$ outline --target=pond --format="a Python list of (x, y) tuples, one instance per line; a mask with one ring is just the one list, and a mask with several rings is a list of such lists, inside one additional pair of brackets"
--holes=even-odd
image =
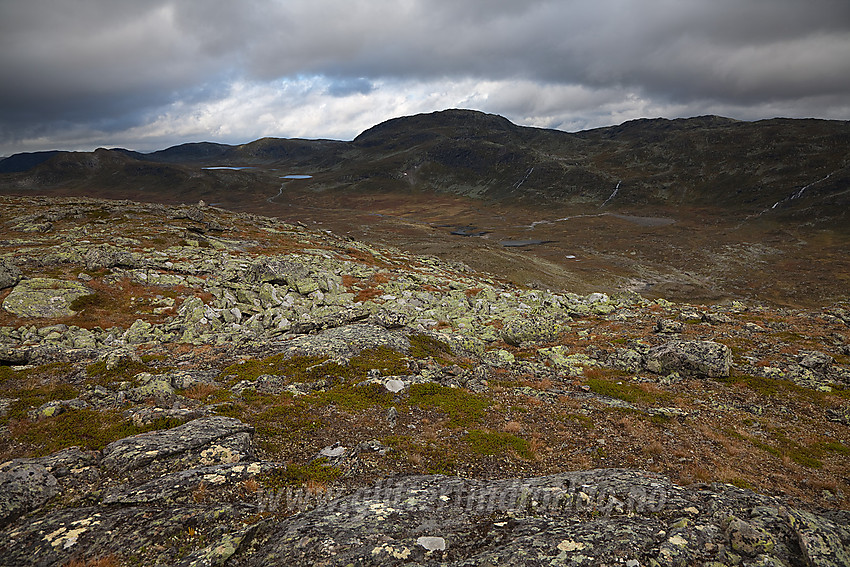
[(527, 239), (529, 240), (503, 240), (498, 243), (504, 247), (521, 247), (544, 244), (546, 243), (555, 242), (551, 240)]
[(203, 167), (202, 170), (241, 170), (254, 169), (254, 167), (248, 166), (243, 166), (239, 167), (235, 166), (213, 166), (209, 167)]
[(313, 177), (312, 175), (290, 174), (282, 176), (281, 175), (281, 179), (288, 179), (292, 180), (303, 179), (309, 179)]

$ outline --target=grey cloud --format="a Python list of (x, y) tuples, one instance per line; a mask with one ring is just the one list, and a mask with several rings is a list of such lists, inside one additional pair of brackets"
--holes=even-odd
[[(380, 87), (413, 82), (436, 85), (446, 81), (516, 81), (523, 85), (512, 98), (505, 92), (491, 98), (467, 96), (488, 111), (514, 110), (513, 118), (529, 117), (550, 124), (574, 124), (580, 111), (609, 116), (646, 109), (727, 109), (755, 117), (779, 108), (796, 115), (823, 104), (822, 115), (832, 117), (847, 111), (843, 100), (850, 99), (850, 3), (845, 0), (615, 0), (408, 0), (239, 0), (76, 0), (21, 0), (0, 3), (0, 72), (5, 79), (0, 94), (0, 135), (2, 143), (75, 127), (111, 132), (141, 124), (182, 105), (186, 109), (226, 97), (238, 83), (272, 84), (302, 77), (325, 77), (327, 96), (374, 95)], [(604, 110), (592, 109), (594, 98)]]
[(334, 81), (328, 88), (326, 92), (332, 96), (338, 97), (342, 97), (357, 93), (358, 94), (366, 94), (374, 90), (372, 82), (364, 78), (359, 78), (355, 79), (345, 79)]

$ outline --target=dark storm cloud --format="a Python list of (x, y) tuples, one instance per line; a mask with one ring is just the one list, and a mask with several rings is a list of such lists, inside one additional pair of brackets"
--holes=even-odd
[[(240, 0), (133, 0), (8, 0), (0, 4), (0, 72), (5, 79), (0, 94), (0, 151), (26, 140), (70, 139), (64, 132), (89, 130), (101, 138), (158, 123), (156, 136), (210, 135), (226, 131), (250, 136), (249, 123), (212, 126), (216, 108), (228, 107), (232, 120), (262, 118), (263, 124), (289, 124), (280, 113), (327, 102), (322, 96), (352, 101), (348, 108), (333, 102), (328, 124), (359, 112), (353, 96), (368, 97), (385, 106), (383, 117), (440, 104), (459, 105), (464, 102), (484, 110), (503, 113), (513, 120), (566, 127), (654, 111), (687, 114), (729, 111), (741, 118), (766, 117), (775, 113), (847, 118), (850, 106), (850, 3), (845, 0), (464, 0)], [(342, 130), (329, 127), (315, 135)], [(250, 91), (253, 98), (236, 101)]]

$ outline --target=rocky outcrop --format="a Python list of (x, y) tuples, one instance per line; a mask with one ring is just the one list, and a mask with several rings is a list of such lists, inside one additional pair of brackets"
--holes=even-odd
[(206, 465), (221, 463), (233, 463), (252, 458), (253, 452), (250, 435), (252, 428), (233, 418), (217, 416), (192, 421), (184, 425), (166, 431), (143, 434), (113, 442), (103, 450), (103, 466), (109, 471), (124, 472), (137, 470), (156, 461), (159, 466), (168, 459), (176, 459), (182, 462), (199, 462)]
[(232, 558), (234, 565), (303, 564), (348, 565), (354, 564), (387, 565), (414, 563), (422, 565), (475, 566), (510, 564), (549, 565), (688, 565), (729, 564), (846, 566), (850, 551), (850, 532), (844, 515), (833, 519), (787, 508), (781, 502), (727, 485), (680, 487), (661, 477), (644, 472), (612, 469), (559, 474), (554, 476), (489, 482), (440, 476), (391, 479), (352, 495), (323, 503), (313, 510), (287, 519), (264, 522), (253, 535), (252, 555)]

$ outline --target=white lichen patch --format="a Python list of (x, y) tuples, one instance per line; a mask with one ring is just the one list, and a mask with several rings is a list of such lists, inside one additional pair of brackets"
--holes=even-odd
[(225, 464), (235, 463), (240, 461), (242, 457), (241, 453), (233, 451), (229, 448), (217, 445), (214, 445), (202, 451), (200, 457), (200, 462), (202, 465)]
[(204, 480), (213, 484), (224, 484), (227, 480), (225, 476), (220, 474), (210, 473), (212, 474), (205, 474), (203, 477)]
[(668, 542), (678, 547), (684, 547), (688, 545), (688, 541), (684, 538), (679, 535), (676, 535), (669, 537)]
[(368, 509), (380, 519), (383, 520), (390, 516), (393, 512), (397, 512), (397, 509), (390, 507), (380, 501), (375, 503), (369, 504)]
[(100, 514), (94, 516), (78, 520), (71, 523), (71, 527), (62, 526), (44, 537), (44, 540), (56, 549), (68, 549), (77, 544), (79, 536), (86, 532), (91, 527), (99, 524), (100, 520), (96, 519)]
[(386, 543), (376, 547), (370, 553), (375, 556), (385, 553), (396, 559), (406, 559), (410, 557), (411, 551), (406, 547), (397, 548)]
[(588, 546), (585, 543), (571, 540), (563, 540), (558, 544), (557, 548), (561, 551), (570, 552), (582, 550)]

